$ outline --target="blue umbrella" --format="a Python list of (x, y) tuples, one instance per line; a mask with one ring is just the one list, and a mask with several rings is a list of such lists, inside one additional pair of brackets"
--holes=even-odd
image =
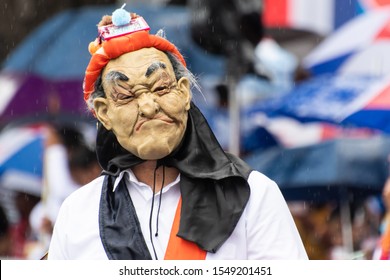
[(0, 186), (10, 190), (24, 191), (39, 196), (42, 188), (44, 147), (47, 125), (53, 126), (60, 128), (62, 132), (67, 133), (67, 128), (73, 128), (79, 131), (84, 140), (87, 144), (92, 146), (96, 136), (96, 131), (95, 122), (89, 119), (77, 118), (66, 116), (58, 116), (55, 118), (47, 116), (48, 117), (37, 118), (21, 119), (4, 127), (0, 133)]
[(3, 131), (0, 135), (0, 186), (15, 191), (19, 191), (29, 193), (37, 196), (41, 196), (43, 165), (43, 143), (44, 137), (43, 130), (38, 127), (30, 127), (19, 127)]
[[(91, 57), (88, 51), (88, 44), (97, 37), (97, 24), (104, 15), (110, 14), (119, 7), (114, 5), (100, 6), (95, 5), (72, 9), (61, 12), (45, 22), (27, 37), (6, 60), (2, 69), (10, 71), (33, 73), (43, 77), (58, 80), (76, 80), (80, 82), (80, 92), (85, 69)], [(224, 60), (220, 57), (207, 54), (192, 42), (189, 31), (190, 17), (190, 11), (184, 6), (176, 6), (156, 7), (143, 4), (142, 6), (132, 5), (131, 11), (143, 16), (151, 28), (150, 33), (156, 33), (160, 27), (165, 31), (167, 38), (177, 46), (185, 57), (189, 68), (196, 74), (204, 74), (221, 75), (224, 69)]]
[(388, 164), (387, 157), (390, 153), (390, 138), (383, 136), (360, 138), (340, 138), (321, 142), (317, 144), (294, 148), (284, 148), (278, 147), (251, 154), (245, 160), (254, 168), (264, 173), (277, 182), (287, 200), (300, 200), (321, 201), (338, 200), (345, 191), (357, 199), (374, 194), (380, 194), (388, 174)]
[(334, 201), (339, 203), (342, 223), (342, 231), (345, 249), (349, 252), (353, 252), (350, 207), (350, 202), (358, 201), (371, 195), (380, 195), (388, 175), (388, 162), (387, 158), (390, 153), (390, 138), (383, 136), (356, 139), (352, 138), (338, 139), (322, 142), (318, 144), (296, 148), (274, 148), (248, 156), (245, 160), (254, 168), (269, 176), (278, 184), (286, 200), (302, 200), (312, 202), (321, 202)]

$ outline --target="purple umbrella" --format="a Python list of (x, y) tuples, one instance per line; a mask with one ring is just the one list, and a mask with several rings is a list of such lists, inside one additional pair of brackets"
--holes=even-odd
[(71, 80), (54, 82), (35, 75), (5, 72), (0, 72), (0, 96), (2, 97), (0, 101), (0, 124), (3, 125), (20, 118), (38, 118), (44, 115), (57, 115), (62, 114), (81, 115), (87, 112), (85, 104), (82, 97), (82, 82)]

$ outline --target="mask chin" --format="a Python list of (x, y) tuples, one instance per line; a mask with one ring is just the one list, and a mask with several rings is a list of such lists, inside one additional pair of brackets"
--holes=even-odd
[(164, 145), (152, 145), (149, 147), (143, 147), (140, 149), (138, 149), (135, 155), (144, 160), (158, 160), (163, 158), (167, 156), (172, 152), (174, 147), (170, 147), (170, 146), (166, 144)]

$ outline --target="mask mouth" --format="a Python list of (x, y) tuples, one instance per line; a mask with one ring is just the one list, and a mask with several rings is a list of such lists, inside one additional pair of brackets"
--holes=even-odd
[(172, 124), (176, 123), (171, 119), (166, 117), (165, 118), (161, 117), (162, 118), (155, 118), (147, 119), (149, 118), (144, 118), (140, 121), (139, 121), (135, 127), (135, 131), (140, 131), (142, 127), (145, 123), (152, 122), (162, 122), (166, 124)]

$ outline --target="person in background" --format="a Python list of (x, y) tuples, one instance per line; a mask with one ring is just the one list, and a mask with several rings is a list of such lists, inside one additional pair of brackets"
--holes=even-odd
[(373, 259), (386, 260), (390, 260), (390, 178), (388, 178), (385, 184), (384, 188), (382, 192), (382, 197), (385, 208), (386, 209), (384, 215), (381, 227), (381, 235), (380, 239), (379, 244), (376, 251), (374, 253)]
[(39, 193), (28, 192), (23, 188), (18, 189), (14, 189), (15, 204), (17, 211), (19, 217), (16, 223), (11, 224), (10, 230), (11, 234), (12, 252), (12, 258), (19, 259), (27, 259), (30, 253), (31, 249), (31, 245), (35, 243), (37, 239), (36, 235), (30, 224), (30, 216), (34, 208), (39, 202), (41, 198)]
[(36, 254), (31, 254), (30, 258), (37, 258), (42, 256), (48, 249), (54, 225), (61, 205), (66, 198), (73, 192), (82, 186), (88, 183), (100, 175), (101, 169), (97, 161), (95, 150), (87, 143), (86, 138), (77, 128), (66, 125), (47, 125), (46, 130), (44, 160), (44, 187), (41, 201), (34, 209), (30, 219), (32, 227), (39, 237), (39, 242), (36, 247)]
[(0, 259), (9, 259), (11, 255), (11, 249), (12, 251), (11, 245), (12, 245), (11, 241), (10, 224), (7, 216), (5, 212), (3, 207), (0, 206)]
[(60, 206), (65, 198), (78, 188), (88, 183), (100, 175), (101, 169), (97, 161), (95, 149), (89, 146), (83, 134), (77, 129), (69, 126), (58, 125), (52, 127), (48, 126), (45, 146), (44, 167), (44, 178), (45, 182), (44, 197), (47, 210), (47, 216), (52, 224), (55, 222)]

